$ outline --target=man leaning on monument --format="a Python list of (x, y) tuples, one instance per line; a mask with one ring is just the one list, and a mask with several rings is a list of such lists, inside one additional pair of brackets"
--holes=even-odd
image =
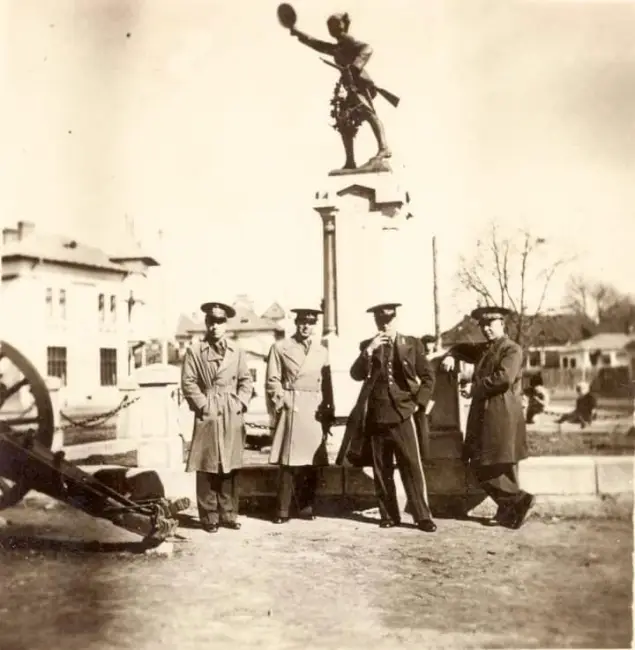
[(528, 456), (525, 425), (521, 394), (523, 352), (520, 346), (506, 335), (504, 319), (512, 312), (506, 309), (497, 307), (481, 307), (472, 311), (471, 316), (477, 321), (486, 340), (482, 343), (465, 343), (453, 345), (442, 362), (442, 366), (447, 372), (455, 369), (455, 359), (475, 365), (471, 379), (461, 378), (461, 394), (466, 398), (471, 398), (462, 459), (469, 463), (481, 487), (497, 504), (498, 509), (494, 517), (488, 521), (488, 525), (500, 525), (515, 529), (520, 528), (534, 502), (534, 497), (520, 488), (517, 477), (517, 463)]
[(228, 318), (235, 316), (234, 308), (219, 302), (210, 302), (202, 305), (201, 309), (205, 314), (206, 336), (187, 349), (182, 366), (182, 394), (195, 415), (193, 435), (185, 471), (196, 472), (196, 489), (199, 517), (204, 531), (212, 533), (217, 532), (220, 525), (237, 531), (241, 527), (236, 519), (238, 512), (238, 495), (236, 481), (236, 470), (241, 467), (245, 436), (244, 415), (253, 394), (253, 381), (247, 365), (245, 352), (226, 336)]
[[(397, 333), (395, 322), (399, 302), (373, 306), (366, 311), (373, 314), (378, 332), (373, 338), (361, 342), (359, 355), (349, 371), (352, 379), (363, 382), (358, 399), (348, 420), (342, 450), (352, 465), (373, 467), (375, 489), (381, 516), (380, 527), (387, 528), (400, 525), (401, 519), (394, 480), (394, 461), (396, 461), (409, 504), (409, 509), (418, 528), (426, 533), (436, 530), (427, 501), (421, 447), (428, 444), (425, 410), (434, 388), (434, 372), (424, 353), (423, 343), (418, 338)], [(417, 426), (415, 419), (420, 419), (421, 425)]]
[(269, 462), (280, 466), (276, 511), (273, 522), (279, 524), (288, 522), (293, 498), (299, 515), (307, 519), (315, 519), (314, 506), (318, 477), (317, 467), (328, 465), (326, 438), (334, 414), (333, 393), (327, 349), (321, 342), (313, 339), (314, 328), (321, 310), (304, 308), (290, 310), (296, 314), (296, 332), (289, 338), (274, 343), (270, 350), (267, 362), (266, 383), (266, 396), (268, 409), (273, 415), (275, 426)]

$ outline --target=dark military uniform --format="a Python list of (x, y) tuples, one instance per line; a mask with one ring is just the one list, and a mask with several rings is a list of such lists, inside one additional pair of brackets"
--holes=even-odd
[(350, 374), (353, 379), (364, 382), (357, 402), (351, 414), (340, 454), (356, 465), (366, 465), (370, 459), (373, 468), (375, 487), (383, 525), (395, 525), (401, 522), (394, 481), (394, 459), (399, 470), (413, 518), (426, 531), (433, 531), (436, 527), (431, 520), (431, 514), (426, 497), (425, 480), (422, 463), (422, 443), (427, 446), (427, 431), (425, 409), (434, 388), (434, 372), (424, 353), (423, 343), (415, 337), (395, 334), (388, 344), (382, 345), (369, 354), (368, 349), (372, 339), (360, 343), (360, 354), (351, 367)]

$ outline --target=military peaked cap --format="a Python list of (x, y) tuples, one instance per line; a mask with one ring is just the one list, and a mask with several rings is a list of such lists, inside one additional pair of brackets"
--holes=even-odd
[(291, 312), (296, 314), (296, 318), (300, 318), (308, 322), (312, 323), (316, 323), (319, 315), (323, 313), (321, 310), (313, 308), (295, 308), (290, 310)]
[(224, 303), (218, 302), (205, 302), (201, 307), (202, 312), (208, 315), (218, 318), (231, 318), (235, 316), (236, 312), (234, 308)]
[(395, 316), (397, 308), (401, 306), (401, 303), (381, 303), (373, 306), (367, 309), (367, 313), (372, 313), (376, 315), (391, 316)]
[(478, 321), (483, 321), (503, 319), (512, 313), (509, 309), (501, 307), (491, 306), (480, 307), (473, 310), (470, 315), (474, 319)]

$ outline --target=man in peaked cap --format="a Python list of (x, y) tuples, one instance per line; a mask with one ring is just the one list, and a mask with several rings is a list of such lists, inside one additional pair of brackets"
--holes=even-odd
[(400, 303), (388, 303), (372, 306), (366, 311), (373, 314), (378, 332), (373, 338), (361, 342), (359, 355), (351, 367), (350, 374), (354, 380), (363, 382), (359, 397), (348, 421), (342, 451), (353, 465), (373, 467), (375, 489), (379, 504), (382, 528), (399, 526), (401, 519), (394, 481), (394, 458), (399, 470), (409, 503), (409, 509), (419, 529), (425, 532), (432, 532), (436, 530), (427, 501), (422, 459), (427, 453), (420, 447), (428, 445), (427, 424), (425, 410), (434, 388), (434, 372), (425, 354), (422, 340), (398, 333), (395, 327), (395, 320)]
[(244, 441), (244, 415), (253, 394), (253, 383), (244, 351), (226, 336), (228, 319), (237, 314), (232, 307), (220, 302), (208, 302), (200, 306), (205, 315), (206, 335), (187, 349), (182, 365), (182, 392), (188, 404), (195, 415), (193, 435), (185, 471), (196, 472), (196, 488), (199, 517), (204, 530), (211, 533), (218, 531), (220, 525), (237, 531), (241, 525), (237, 522), (238, 496), (236, 488), (236, 470), (241, 467)]
[(269, 462), (280, 466), (276, 511), (273, 522), (279, 524), (288, 522), (294, 495), (296, 509), (301, 516), (308, 519), (315, 519), (314, 504), (318, 480), (317, 467), (328, 465), (326, 437), (334, 412), (332, 383), (327, 349), (321, 342), (313, 339), (313, 334), (320, 310), (309, 308), (297, 308), (290, 311), (296, 314), (296, 331), (291, 337), (273, 343), (268, 356), (266, 376), (266, 396), (268, 409), (274, 418), (274, 433)]
[(480, 307), (472, 311), (471, 317), (477, 321), (486, 340), (484, 343), (464, 343), (453, 346), (442, 361), (443, 368), (449, 371), (454, 369), (456, 359), (476, 365), (471, 381), (463, 384), (462, 395), (471, 399), (464, 446), (464, 460), (470, 463), (476, 477), (484, 491), (496, 502), (498, 509), (495, 516), (489, 521), (488, 525), (500, 525), (516, 529), (521, 526), (534, 502), (534, 497), (520, 488), (517, 479), (517, 463), (528, 456), (521, 390), (523, 353), (519, 345), (505, 335), (505, 318), (511, 314), (508, 309), (497, 307)]

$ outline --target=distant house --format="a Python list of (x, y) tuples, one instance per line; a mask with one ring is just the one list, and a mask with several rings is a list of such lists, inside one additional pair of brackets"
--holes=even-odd
[(129, 374), (130, 350), (147, 338), (146, 315), (146, 288), (148, 268), (159, 265), (154, 259), (142, 253), (136, 246), (115, 255), (66, 237), (38, 232), (33, 223), (20, 221), (15, 228), (3, 228), (2, 269), (2, 337), (22, 351), (43, 376), (56, 376), (62, 380), (66, 400), (79, 403), (88, 398), (100, 403), (109, 403), (118, 397), (117, 384)]
[(588, 369), (593, 368), (630, 367), (632, 358), (629, 350), (635, 342), (635, 335), (620, 333), (600, 333), (590, 338), (567, 345), (561, 353), (561, 367), (573, 369), (577, 368)]
[[(264, 392), (264, 380), (266, 360), (271, 345), (277, 340), (285, 337), (285, 330), (282, 323), (286, 316), (284, 311), (276, 302), (272, 305), (260, 316), (256, 313), (250, 300), (245, 296), (239, 296), (232, 305), (236, 310), (236, 316), (228, 321), (228, 335), (239, 342), (241, 346), (247, 353), (248, 363), (255, 385), (257, 395), (262, 396)], [(187, 347), (195, 338), (201, 338), (205, 332), (205, 328), (203, 314), (199, 312), (188, 316), (183, 314), (179, 320), (175, 337), (181, 358), (184, 354)]]

